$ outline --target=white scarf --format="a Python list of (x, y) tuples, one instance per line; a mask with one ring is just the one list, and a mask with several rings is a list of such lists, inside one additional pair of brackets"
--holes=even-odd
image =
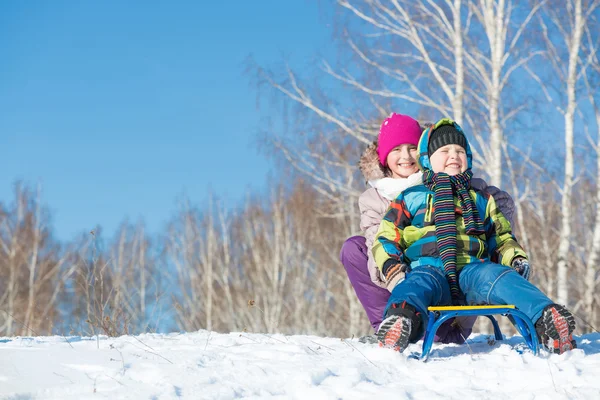
[(395, 199), (403, 191), (411, 187), (422, 184), (422, 172), (418, 171), (407, 178), (392, 178), (388, 177), (367, 182), (380, 193), (384, 197), (391, 201)]

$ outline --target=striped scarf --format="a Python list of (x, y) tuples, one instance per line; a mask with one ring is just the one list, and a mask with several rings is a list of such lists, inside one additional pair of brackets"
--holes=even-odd
[(460, 174), (450, 176), (443, 172), (435, 173), (430, 169), (424, 171), (423, 180), (424, 185), (435, 193), (433, 204), (436, 240), (440, 256), (442, 260), (446, 277), (449, 283), (452, 297), (455, 302), (462, 298), (458, 282), (456, 261), (457, 253), (457, 232), (454, 201), (454, 195), (457, 196), (459, 205), (462, 209), (467, 234), (478, 235), (484, 233), (483, 225), (479, 217), (477, 209), (469, 193), (470, 182), (473, 174), (470, 169)]

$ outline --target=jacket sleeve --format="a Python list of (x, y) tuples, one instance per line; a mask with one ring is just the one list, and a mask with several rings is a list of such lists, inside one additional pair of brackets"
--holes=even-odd
[(479, 178), (473, 178), (471, 181), (471, 187), (486, 194), (493, 196), (497, 206), (502, 213), (511, 224), (512, 225), (514, 221), (515, 203), (511, 196), (506, 192), (502, 190), (497, 187), (489, 185), (483, 179)]
[(382, 220), (378, 230), (373, 244), (372, 251), (375, 261), (383, 276), (386, 276), (389, 268), (398, 263), (403, 263), (404, 253), (403, 240), (403, 230), (405, 226), (410, 225), (411, 218), (401, 193), (390, 205)]
[(485, 191), (494, 198), (497, 206), (507, 220), (512, 225), (514, 224), (514, 220), (515, 204), (513, 198), (506, 192), (494, 186), (488, 186)]
[(378, 193), (376, 189), (371, 188), (360, 195), (358, 202), (360, 213), (360, 227), (365, 236), (367, 249), (371, 249), (377, 232), (383, 217), (387, 210), (388, 206)]
[(485, 225), (486, 229), (486, 235), (490, 258), (494, 262), (510, 267), (513, 260), (516, 256), (527, 258), (527, 255), (517, 241), (512, 232), (511, 224), (499, 209), (493, 196), (488, 195), (486, 211)]

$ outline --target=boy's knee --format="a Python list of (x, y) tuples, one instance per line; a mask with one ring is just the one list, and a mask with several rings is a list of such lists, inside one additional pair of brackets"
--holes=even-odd
[(427, 315), (427, 307), (432, 305), (449, 304), (450, 300), (450, 293), (446, 278), (440, 270), (434, 267), (421, 266), (408, 273), (406, 279), (395, 287), (392, 293), (388, 304), (406, 302), (417, 309), (424, 317)]
[(366, 251), (366, 239), (362, 236), (352, 236), (345, 241), (342, 246), (340, 253), (340, 259), (343, 263), (345, 258), (349, 256), (351, 257), (358, 252), (363, 253)]

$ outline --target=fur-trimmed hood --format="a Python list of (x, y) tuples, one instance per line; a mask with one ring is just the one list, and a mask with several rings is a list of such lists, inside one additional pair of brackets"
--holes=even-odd
[(359, 167), (366, 181), (372, 181), (380, 179), (386, 177), (386, 173), (383, 166), (381, 165), (377, 151), (378, 142), (376, 141), (369, 145), (363, 153), (360, 159), (359, 163)]

